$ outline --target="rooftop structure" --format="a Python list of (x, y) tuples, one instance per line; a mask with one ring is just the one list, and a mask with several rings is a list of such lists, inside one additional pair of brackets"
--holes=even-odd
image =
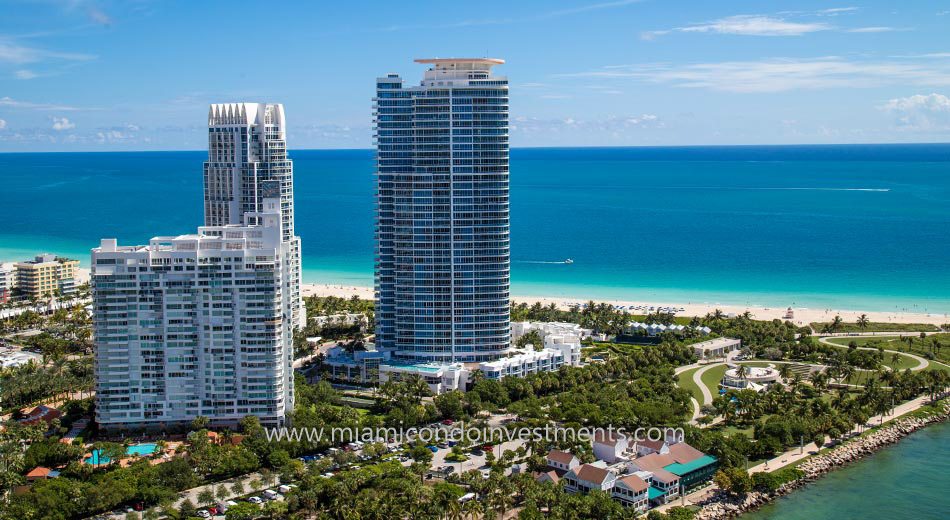
[(280, 426), (293, 405), (291, 292), (286, 288), (294, 274), (294, 248), (282, 238), (280, 197), (264, 199), (263, 211), (244, 213), (245, 225), (201, 226), (195, 234), (153, 238), (148, 245), (118, 246), (115, 239), (104, 239), (92, 253), (93, 321), (96, 364), (96, 421), (106, 429), (154, 427), (186, 423), (201, 415), (217, 425), (234, 425), (247, 415), (256, 415), (264, 425)]
[(739, 339), (721, 337), (689, 345), (700, 360), (720, 358), (726, 357), (727, 353), (741, 349), (741, 340)]
[(750, 389), (760, 392), (764, 390), (770, 385), (777, 382), (781, 379), (779, 372), (774, 366), (764, 367), (756, 367), (745, 365), (741, 365), (729, 364), (727, 369), (720, 383), (721, 388), (725, 390), (731, 389), (736, 390)]
[(291, 246), (291, 256), (285, 259), (290, 275), (287, 279), (285, 290), (291, 293), (289, 312), (295, 329), (300, 329), (305, 325), (304, 308), (300, 291), (301, 279), (301, 246), (299, 237), (295, 236), (294, 217), (293, 164), (287, 154), (285, 112), (282, 104), (252, 103), (210, 104), (208, 116), (208, 159), (204, 164), (204, 220), (206, 226), (257, 224), (254, 215), (262, 211), (265, 198), (275, 197), (280, 199), (281, 220), (280, 225), (281, 239)]

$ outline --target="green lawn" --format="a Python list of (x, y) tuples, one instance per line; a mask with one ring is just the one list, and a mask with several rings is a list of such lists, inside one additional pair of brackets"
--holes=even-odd
[[(861, 347), (877, 348), (882, 347), (886, 350), (894, 350), (900, 352), (909, 352), (928, 359), (928, 354), (935, 354), (935, 358), (945, 364), (950, 363), (950, 334), (934, 334), (922, 340), (918, 337), (910, 337), (912, 343), (908, 349), (907, 335), (904, 340), (900, 336), (886, 337), (851, 337), (829, 338), (827, 342), (846, 347), (852, 342)], [(890, 353), (885, 354), (884, 364), (896, 370), (902, 370), (916, 366), (917, 362), (910, 357), (902, 355), (896, 363), (892, 361)], [(936, 338), (941, 348), (935, 352), (932, 346), (932, 338)], [(950, 368), (931, 363), (931, 367), (950, 371)]]
[(701, 379), (704, 385), (707, 387), (714, 398), (719, 395), (719, 384), (727, 368), (724, 364), (711, 368), (701, 375)]
[[(929, 324), (870, 322), (867, 327), (861, 327), (853, 322), (843, 322), (834, 332), (846, 333), (851, 332), (933, 332), (940, 330), (936, 325)], [(809, 324), (813, 330), (820, 333), (825, 331), (830, 322), (813, 322)]]
[(702, 404), (703, 398), (701, 390), (693, 381), (693, 375), (699, 368), (694, 368), (680, 373), (677, 377), (677, 384), (682, 388), (689, 390), (698, 403)]
[[(833, 338), (828, 341), (847, 346), (850, 341), (854, 341), (859, 346), (865, 346), (876, 347), (879, 343), (886, 349), (897, 350), (903, 352), (910, 352), (925, 358), (932, 354), (937, 360), (950, 364), (950, 333), (941, 333), (926, 336), (923, 340), (916, 335), (907, 335), (903, 340), (899, 337), (855, 337)], [(933, 339), (937, 340), (938, 348), (934, 348)], [(908, 337), (912, 342), (908, 346)]]

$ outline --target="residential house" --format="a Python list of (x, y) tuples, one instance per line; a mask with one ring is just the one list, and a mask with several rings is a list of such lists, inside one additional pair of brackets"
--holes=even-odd
[(580, 461), (573, 453), (556, 450), (551, 450), (548, 454), (546, 458), (547, 465), (555, 470), (559, 470), (565, 472), (573, 469), (580, 465)]
[(612, 497), (619, 502), (625, 507), (632, 507), (639, 511), (644, 511), (648, 505), (649, 484), (637, 475), (628, 475), (617, 479), (612, 491)]
[(669, 444), (663, 440), (640, 440), (636, 441), (636, 456), (644, 456), (652, 453), (669, 454)]
[(596, 434), (592, 444), (594, 454), (596, 458), (612, 464), (624, 459), (624, 455), (630, 445), (627, 437), (618, 433), (600, 431)]
[(585, 493), (594, 490), (598, 490), (609, 492), (613, 487), (616, 480), (616, 475), (607, 469), (598, 467), (590, 464), (583, 464), (567, 472), (563, 478), (566, 483), (566, 490)]
[(536, 482), (540, 483), (547, 482), (551, 482), (556, 485), (560, 482), (560, 478), (556, 471), (552, 470), (547, 472), (537, 474), (535, 478)]

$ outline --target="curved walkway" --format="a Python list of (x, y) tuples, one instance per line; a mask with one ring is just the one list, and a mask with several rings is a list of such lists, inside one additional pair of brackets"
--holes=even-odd
[(711, 405), (713, 400), (712, 394), (707, 386), (702, 381), (702, 375), (711, 368), (723, 365), (726, 363), (713, 363), (705, 366), (695, 371), (692, 375), (693, 381), (700, 389), (703, 395), (703, 401), (702, 405)]
[[(930, 362), (926, 359), (920, 356), (914, 354), (892, 350), (884, 349), (884, 352), (897, 354), (909, 357), (917, 361), (918, 365), (910, 369), (913, 371), (919, 371), (925, 369), (929, 366)], [(832, 342), (829, 339), (840, 338), (843, 336), (835, 336), (833, 337), (819, 337), (819, 342), (839, 348), (848, 349), (848, 346)], [(872, 347), (855, 347), (860, 350), (867, 350), (876, 351), (879, 349)], [(900, 335), (895, 334), (888, 336), (875, 336), (878, 337), (900, 337)]]

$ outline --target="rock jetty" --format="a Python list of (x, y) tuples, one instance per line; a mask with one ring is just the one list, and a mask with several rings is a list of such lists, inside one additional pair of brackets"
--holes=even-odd
[(732, 496), (725, 492), (718, 490), (701, 504), (702, 508), (695, 516), (695, 520), (714, 520), (731, 519), (758, 508), (775, 499), (803, 486), (840, 467), (860, 459), (894, 443), (906, 436), (928, 425), (946, 420), (950, 414), (950, 403), (944, 402), (942, 412), (925, 417), (909, 417), (900, 419), (880, 429), (857, 439), (848, 441), (827, 453), (815, 456), (797, 466), (805, 474), (799, 479), (786, 483), (773, 493), (751, 492), (739, 497)]

